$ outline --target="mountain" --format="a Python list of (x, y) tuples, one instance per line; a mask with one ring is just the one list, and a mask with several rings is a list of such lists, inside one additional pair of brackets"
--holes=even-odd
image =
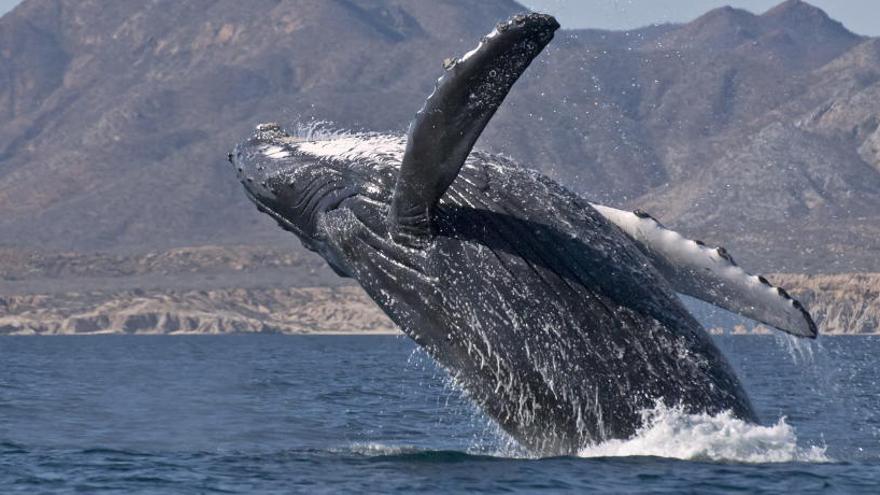
[[(26, 0), (0, 21), (0, 245), (19, 250), (132, 252), (200, 245), (290, 246), (292, 239), (250, 206), (223, 160), (227, 151), (259, 122), (323, 119), (356, 129), (403, 131), (442, 71), (442, 59), (468, 51), (496, 22), (524, 8), (512, 1), (320, 0), (154, 0), (134, 2), (87, 0)], [(854, 35), (819, 9), (801, 1), (790, 0), (760, 15), (730, 8), (716, 9), (689, 23), (620, 32), (564, 30), (518, 84), (478, 144), (540, 170), (593, 199), (628, 208), (640, 207), (687, 235), (726, 246), (744, 264), (756, 270), (800, 272), (878, 271), (880, 242), (880, 40)]]
[(2, 239), (8, 244), (70, 249), (132, 248), (147, 245), (182, 245), (247, 240), (254, 242), (288, 240), (260, 220), (225, 166), (225, 153), (260, 121), (320, 117), (346, 126), (402, 129), (429, 91), (442, 59), (435, 44), (443, 39), (444, 55), (463, 51), (486, 30), (487, 22), (452, 20), (467, 9), (470, 19), (499, 19), (520, 8), (509, 2), (448, 2), (431, 9), (425, 1), (405, 8), (392, 2), (330, 1), (162, 1), (128, 2), (27, 0), (0, 21), (3, 84), (0, 88), (0, 113), (6, 117), (0, 131), (0, 202)]

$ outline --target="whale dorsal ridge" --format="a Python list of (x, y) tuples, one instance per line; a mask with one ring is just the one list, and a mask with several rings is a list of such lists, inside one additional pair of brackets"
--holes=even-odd
[(515, 82), (533, 60), (551, 40), (559, 25), (551, 15), (533, 14), (515, 16), (506, 22), (499, 24), (477, 47), (460, 58), (444, 61), (446, 72), (438, 81), (435, 89), (410, 124), (407, 143), (389, 214), (389, 228), (396, 240), (412, 245), (418, 245), (432, 234), (431, 220), (432, 210), (456, 176), (481, 133)]

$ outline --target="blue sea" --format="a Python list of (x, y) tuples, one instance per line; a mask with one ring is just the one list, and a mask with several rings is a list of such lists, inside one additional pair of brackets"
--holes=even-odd
[(764, 424), (749, 425), (727, 416), (694, 416), (660, 406), (646, 413), (646, 426), (632, 439), (590, 447), (577, 456), (535, 459), (524, 455), (463, 399), (431, 361), (403, 336), (187, 336), (5, 337), (0, 340), (0, 493), (449, 493), (546, 493), (569, 492), (651, 493), (880, 493), (880, 337), (827, 337), (811, 344), (768, 336), (722, 337), (717, 340), (737, 369)]

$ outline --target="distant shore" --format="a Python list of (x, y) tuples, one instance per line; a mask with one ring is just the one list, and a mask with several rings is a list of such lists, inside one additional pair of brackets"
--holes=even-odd
[[(96, 335), (119, 334), (169, 335), (266, 334), (317, 335), (398, 335), (400, 331), (360, 288), (332, 274), (317, 257), (280, 248), (245, 246), (199, 246), (133, 255), (22, 252), (0, 249), (0, 335)], [(880, 273), (809, 274), (768, 274), (767, 279), (787, 290), (807, 306), (818, 324), (822, 335), (880, 335)], [(774, 330), (756, 324), (730, 323), (729, 327), (703, 319), (707, 331), (716, 334), (776, 334)]]

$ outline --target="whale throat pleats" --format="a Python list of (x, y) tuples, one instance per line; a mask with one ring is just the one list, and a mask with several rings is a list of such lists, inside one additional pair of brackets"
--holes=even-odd
[(445, 62), (446, 72), (438, 81), (436, 87), (410, 125), (407, 144), (389, 214), (389, 225), (392, 236), (398, 241), (410, 245), (419, 245), (432, 236), (432, 211), (440, 198), (455, 178), (478, 138), (516, 81), (534, 59), (551, 40), (559, 25), (552, 16), (537, 14), (516, 16), (506, 23), (501, 23), (473, 50), (460, 58)]
[(687, 239), (676, 232), (666, 228), (649, 215), (639, 210), (633, 212), (620, 210), (597, 204), (591, 204), (596, 210), (630, 237), (677, 292), (696, 298), (799, 337), (815, 338), (818, 334), (817, 328), (806, 308), (783, 289), (772, 285), (764, 277), (750, 274), (738, 266), (724, 248), (709, 247), (699, 241)]

